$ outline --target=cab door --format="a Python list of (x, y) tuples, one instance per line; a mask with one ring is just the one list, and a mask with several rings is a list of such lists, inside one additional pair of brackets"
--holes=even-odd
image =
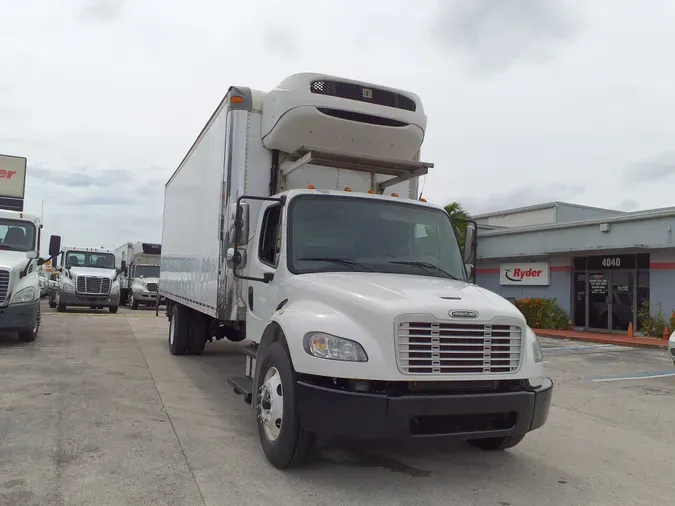
[(280, 279), (276, 274), (282, 249), (283, 225), (283, 205), (278, 202), (264, 202), (260, 209), (257, 239), (249, 248), (250, 256), (248, 271), (248, 276), (261, 279), (266, 275), (272, 277), (269, 282), (248, 279), (245, 284), (245, 296), (247, 307), (246, 332), (248, 338), (254, 341), (259, 342), (263, 332), (278, 305)]

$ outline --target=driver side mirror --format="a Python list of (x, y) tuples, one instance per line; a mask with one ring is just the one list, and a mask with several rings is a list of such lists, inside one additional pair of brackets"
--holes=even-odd
[(228, 248), (226, 255), (226, 260), (228, 268), (233, 269), (240, 269), (245, 267), (247, 262), (246, 254), (246, 250), (242, 249)]
[(49, 252), (49, 256), (56, 258), (59, 254), (61, 250), (61, 237), (57, 235), (53, 235), (50, 237)]
[(39, 257), (39, 253), (35, 250), (31, 250), (26, 252), (26, 257), (31, 260), (36, 259)]
[(248, 244), (249, 232), (249, 207), (248, 203), (242, 202), (237, 206), (234, 224), (236, 242), (235, 247), (240, 246), (244, 246)]
[(476, 227), (474, 223), (467, 223), (464, 238), (464, 244), (463, 259), (465, 264), (475, 264), (475, 256), (476, 250), (475, 245), (476, 231)]

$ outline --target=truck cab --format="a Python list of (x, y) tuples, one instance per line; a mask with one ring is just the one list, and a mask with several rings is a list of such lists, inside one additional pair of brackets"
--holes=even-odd
[(164, 302), (164, 298), (158, 295), (159, 280), (160, 274), (161, 244), (139, 242), (135, 243), (129, 242), (117, 248), (115, 254), (118, 264), (126, 262), (127, 270), (120, 276), (121, 294), (121, 304), (128, 302), (131, 309), (136, 310), (141, 306), (155, 306)]
[(0, 210), (0, 332), (17, 332), (21, 340), (28, 342), (36, 340), (40, 325), (40, 296), (41, 288), (38, 267), (43, 263), (39, 256), (41, 223), (37, 217), (21, 212), (5, 210)]
[[(99, 309), (108, 308), (111, 313), (117, 313), (119, 307), (120, 289), (118, 277), (125, 270), (126, 264), (120, 268), (116, 267), (114, 253), (110, 250), (102, 248), (82, 247), (65, 247), (55, 254), (54, 261), (58, 257), (57, 269), (59, 273), (58, 286), (53, 290), (53, 294), (50, 298), (50, 306), (61, 312), (65, 312), (67, 307), (87, 307)], [(52, 249), (50, 245), (50, 254)]]

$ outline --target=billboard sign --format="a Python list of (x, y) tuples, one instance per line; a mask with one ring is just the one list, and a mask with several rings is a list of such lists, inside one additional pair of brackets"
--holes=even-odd
[(10, 210), (23, 211), (23, 204), (25, 189), (27, 158), (0, 154), (0, 208)]

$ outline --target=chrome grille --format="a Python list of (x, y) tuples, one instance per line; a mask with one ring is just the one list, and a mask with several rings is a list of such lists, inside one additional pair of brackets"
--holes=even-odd
[(89, 276), (77, 276), (76, 289), (78, 293), (89, 294), (108, 294), (110, 291), (110, 279), (106, 278)]
[(522, 328), (516, 325), (506, 324), (491, 324), (427, 321), (407, 321), (397, 323), (397, 345), (399, 369), (404, 374), (484, 374), (513, 372), (519, 368), (522, 346)]
[(0, 270), (0, 302), (5, 301), (8, 295), (10, 278), (10, 271), (2, 269), (4, 270)]
[(157, 292), (158, 285), (156, 284), (158, 283), (147, 283), (146, 285), (149, 292)]

